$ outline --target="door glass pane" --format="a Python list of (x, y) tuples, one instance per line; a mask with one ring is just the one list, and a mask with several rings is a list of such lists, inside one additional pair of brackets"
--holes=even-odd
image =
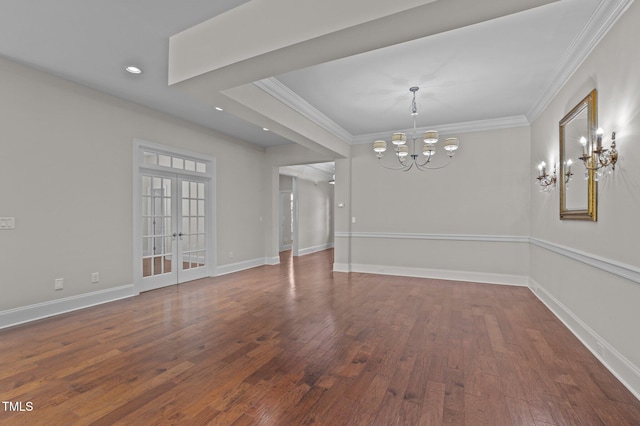
[(142, 232), (142, 249), (143, 253), (142, 272), (143, 277), (147, 277), (161, 275), (172, 270), (171, 262), (172, 246), (171, 235), (172, 231), (171, 204), (172, 182), (171, 178), (147, 175), (142, 177), (141, 185), (143, 194), (142, 199), (142, 216), (141, 220)]
[(143, 277), (148, 277), (152, 275), (152, 259), (150, 258), (143, 258)]
[[(205, 215), (206, 211), (206, 188), (205, 183), (194, 181), (183, 180), (181, 185), (182, 191), (182, 231), (184, 234), (181, 246), (182, 254), (182, 262), (179, 263), (183, 269), (191, 269), (205, 265), (206, 253)], [(188, 163), (185, 160), (185, 169)]]
[(144, 152), (143, 157), (144, 155), (144, 163), (148, 164), (157, 165), (157, 154), (148, 152)]
[(173, 168), (182, 169), (184, 168), (184, 161), (183, 159), (174, 157), (173, 160)]
[(171, 167), (171, 157), (167, 155), (160, 154), (158, 157), (158, 162), (160, 166), (169, 167)]
[(151, 177), (147, 176), (142, 176), (142, 195), (150, 195), (151, 193)]
[(145, 216), (149, 216), (152, 214), (151, 207), (151, 197), (143, 196), (142, 199), (142, 215)]
[(142, 219), (142, 237), (152, 235), (152, 219), (147, 217)]
[(163, 273), (170, 273), (172, 270), (171, 256), (163, 256)]

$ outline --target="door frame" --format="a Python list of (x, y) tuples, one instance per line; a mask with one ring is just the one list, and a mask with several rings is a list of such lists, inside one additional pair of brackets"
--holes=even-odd
[[(279, 212), (279, 250), (280, 252), (292, 249), (293, 235), (293, 230), (291, 230), (290, 237), (291, 243), (285, 245), (283, 241), (283, 228), (284, 212), (282, 207), (283, 205), (283, 196), (288, 195), (291, 206), (293, 203), (293, 189), (288, 189), (286, 190), (280, 190), (279, 203), (280, 201)], [(290, 229), (294, 227), (294, 221), (293, 206), (289, 209), (290, 223)]]
[[(154, 172), (173, 173), (178, 176), (183, 176), (204, 178), (208, 181), (206, 197), (208, 201), (207, 209), (207, 219), (206, 223), (207, 229), (206, 237), (207, 243), (206, 275), (210, 277), (216, 275), (217, 266), (216, 261), (216, 190), (216, 159), (206, 155), (182, 149), (159, 144), (140, 139), (133, 138), (133, 178), (132, 199), (133, 227), (132, 231), (133, 267), (133, 278), (134, 294), (139, 294), (142, 290), (142, 220), (141, 216), (142, 208), (142, 201), (141, 178), (143, 171)], [(206, 173), (188, 171), (143, 163), (142, 153), (145, 149), (159, 153), (196, 160), (207, 164)]]

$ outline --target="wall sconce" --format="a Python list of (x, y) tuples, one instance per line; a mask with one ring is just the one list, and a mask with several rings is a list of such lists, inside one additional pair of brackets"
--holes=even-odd
[(551, 175), (548, 174), (546, 170), (546, 164), (543, 160), (538, 167), (539, 173), (537, 179), (539, 183), (541, 191), (547, 191), (552, 188), (555, 187), (557, 179), (556, 168), (555, 163), (553, 167), (553, 171)]
[(604, 132), (602, 128), (598, 128), (596, 132), (596, 147), (587, 147), (587, 141), (585, 137), (580, 137), (580, 143), (583, 148), (583, 153), (582, 157), (579, 157), (583, 162), (585, 169), (585, 179), (588, 179), (589, 171), (594, 171), (595, 178), (596, 182), (608, 168), (610, 173), (615, 170), (615, 165), (618, 159), (618, 153), (616, 149), (615, 136), (615, 132), (612, 132), (610, 149), (603, 149), (602, 144), (602, 137)]
[(564, 174), (564, 180), (565, 184), (567, 184), (573, 175), (571, 168), (573, 161), (570, 159), (566, 161), (565, 166), (566, 171)]

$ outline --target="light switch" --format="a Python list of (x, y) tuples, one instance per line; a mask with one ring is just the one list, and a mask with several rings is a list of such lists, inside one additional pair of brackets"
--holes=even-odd
[(13, 217), (1, 217), (0, 220), (0, 229), (15, 229), (15, 218)]

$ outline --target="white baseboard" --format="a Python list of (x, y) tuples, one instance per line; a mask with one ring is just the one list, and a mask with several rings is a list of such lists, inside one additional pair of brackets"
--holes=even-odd
[(321, 251), (329, 249), (334, 247), (334, 243), (326, 243), (328, 244), (324, 244), (306, 248), (299, 249), (298, 254), (300, 256), (301, 256)]
[(264, 264), (269, 265), (278, 265), (280, 262), (280, 257), (278, 256), (274, 256), (270, 258), (266, 257), (264, 261)]
[(636, 398), (640, 400), (640, 369), (622, 355), (611, 345), (607, 342), (570, 310), (534, 280), (530, 279), (529, 287), (532, 291), (551, 311), (594, 355)]
[(248, 260), (220, 266), (216, 267), (216, 276), (224, 275), (232, 273), (237, 272), (256, 267), (266, 265), (276, 265), (280, 263), (280, 259), (278, 255), (270, 258), (267, 257)]
[(64, 298), (7, 310), (0, 312), (0, 329), (36, 320), (85, 308), (130, 297), (136, 295), (133, 284), (131, 284)]
[[(350, 268), (346, 265), (338, 264), (334, 264), (334, 271), (341, 272), (354, 272), (412, 277), (474, 282), (481, 283), (496, 284), (518, 286), (528, 286), (528, 276), (465, 271), (460, 271), (407, 267), (378, 265), (360, 264), (352, 264)], [(336, 270), (337, 265), (345, 269), (338, 271)]]
[(333, 271), (336, 272), (340, 272), (347, 273), (351, 272), (351, 270), (349, 264), (345, 263), (334, 263), (333, 266)]

